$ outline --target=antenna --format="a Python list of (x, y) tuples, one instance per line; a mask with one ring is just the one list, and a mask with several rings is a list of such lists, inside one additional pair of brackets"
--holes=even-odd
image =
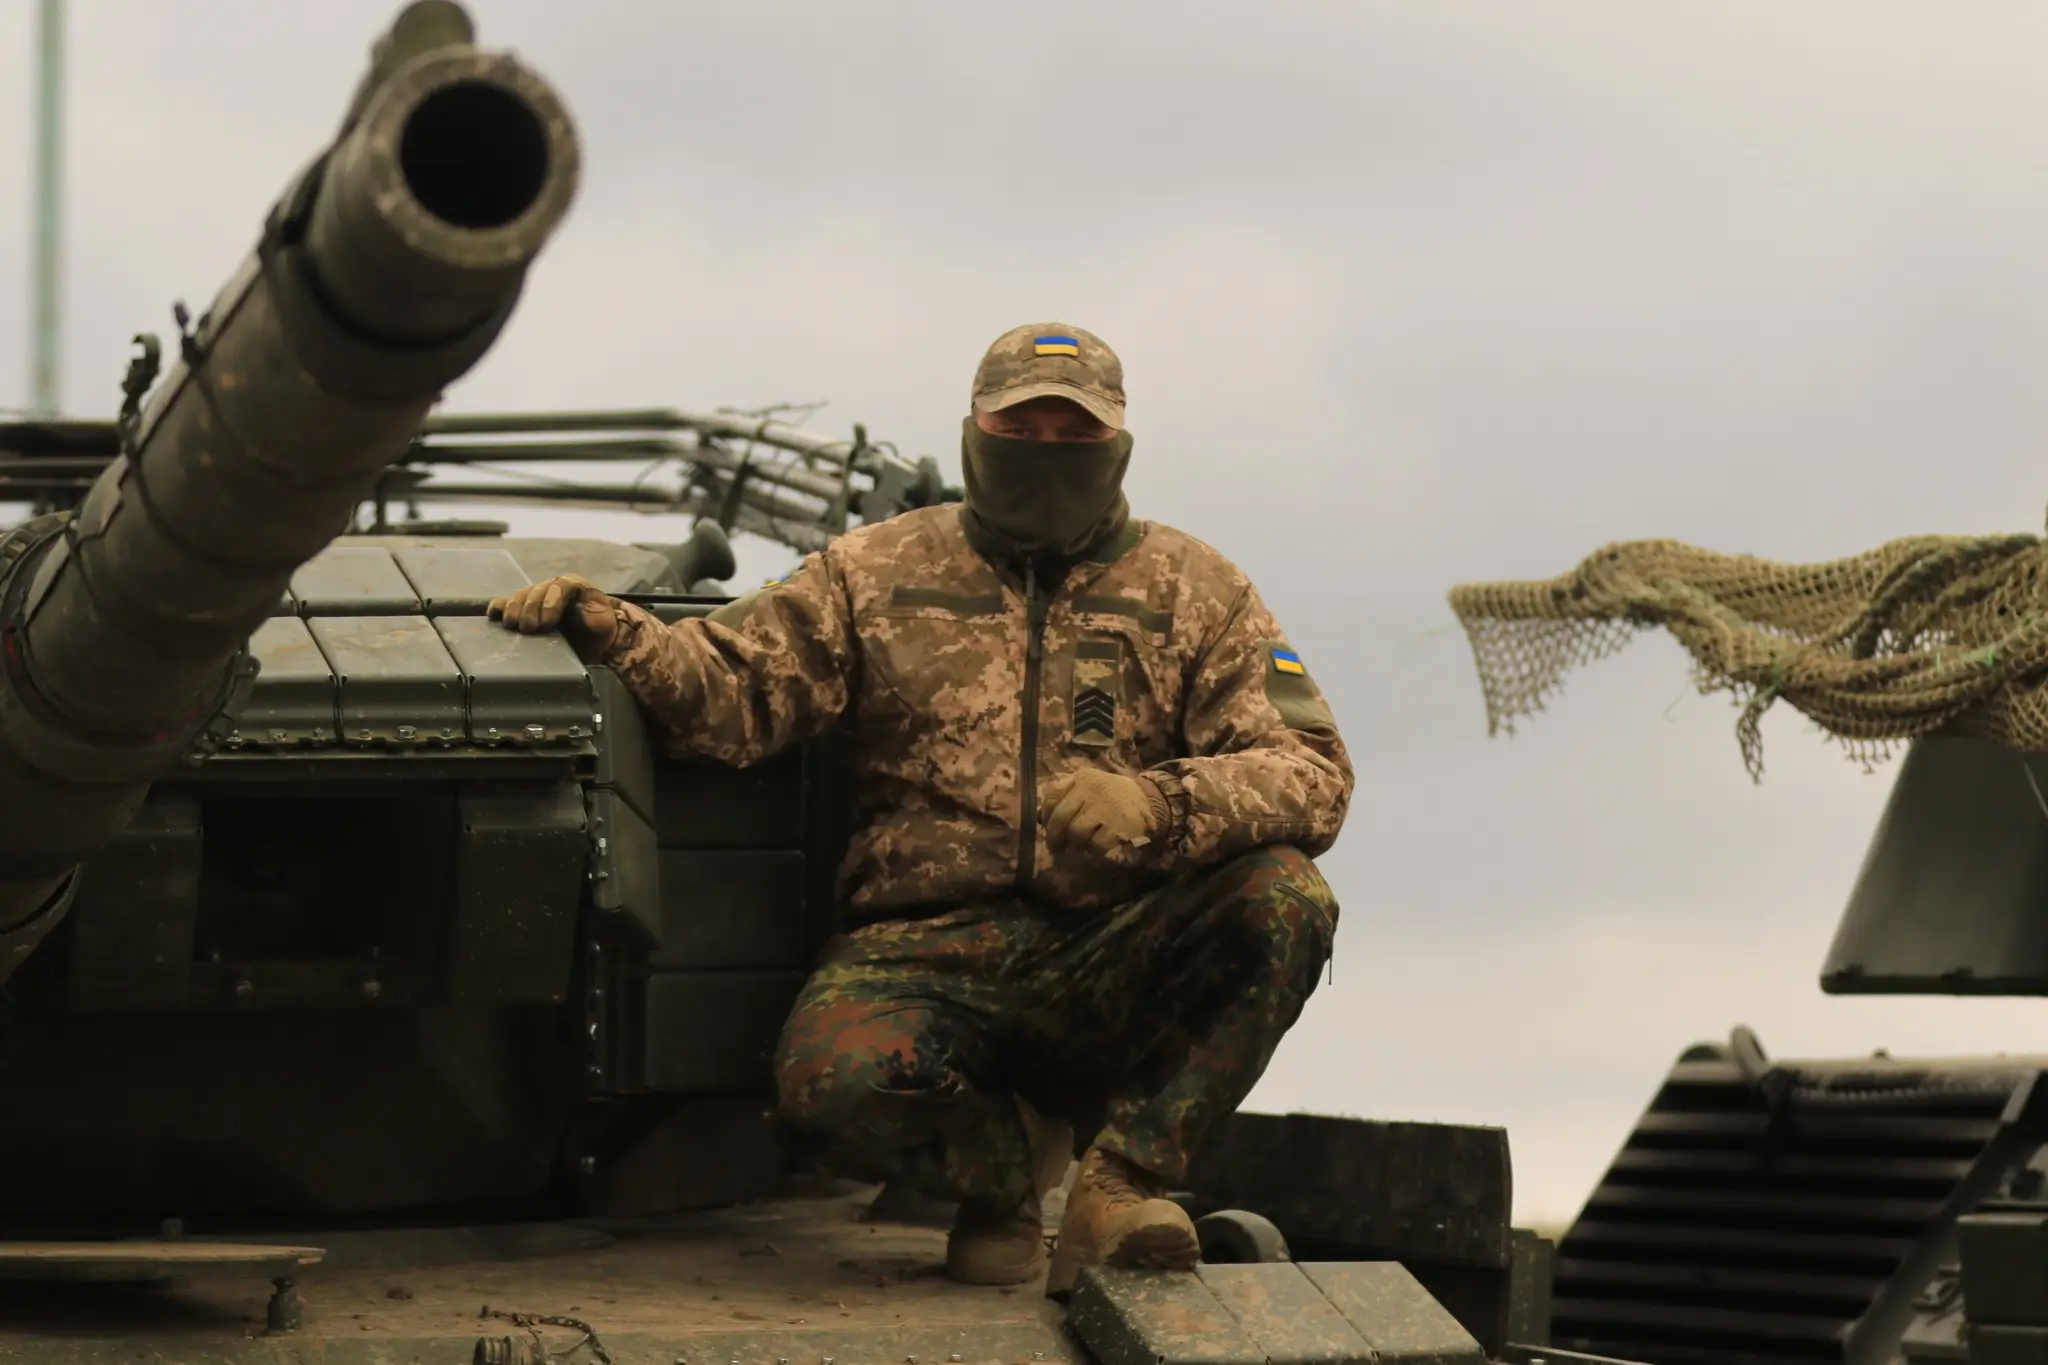
[(30, 407), (34, 416), (56, 418), (60, 405), (62, 153), (63, 148), (64, 0), (40, 0), (37, 11), (36, 140), (32, 278)]

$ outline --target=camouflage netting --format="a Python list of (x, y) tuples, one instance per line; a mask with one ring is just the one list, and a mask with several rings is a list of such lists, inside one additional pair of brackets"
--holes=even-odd
[(1760, 716), (1779, 698), (1798, 709), (1867, 764), (1887, 756), (1897, 743), (1935, 732), (1979, 736), (2019, 750), (2048, 750), (2048, 616), (2039, 597), (2048, 568), (2048, 545), (2032, 534), (1996, 537), (1920, 537), (1897, 540), (1857, 557), (1806, 566), (1717, 553), (1670, 541), (1621, 542), (1599, 550), (1569, 574), (1549, 581), (1460, 585), (1449, 597), (1473, 647), (1493, 733), (1541, 709), (1570, 669), (1614, 653), (1640, 629), (1663, 626), (1691, 653), (1700, 691), (1730, 693), (1743, 707), (1737, 730), (1746, 765), (1761, 778)]

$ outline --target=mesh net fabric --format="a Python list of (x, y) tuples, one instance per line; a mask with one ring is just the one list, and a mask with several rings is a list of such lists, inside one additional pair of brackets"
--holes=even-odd
[(1777, 700), (1795, 707), (1867, 765), (1888, 756), (1898, 743), (1935, 732), (1980, 737), (2023, 751), (2048, 750), (2048, 613), (2042, 609), (2048, 545), (2032, 534), (1989, 537), (1930, 536), (1895, 540), (1858, 557), (1801, 565), (1719, 553), (1668, 540), (1619, 542), (1597, 551), (1569, 573), (1551, 580), (1460, 585), (1449, 599), (1473, 647), (1492, 732), (1508, 731), (1560, 690), (1566, 672), (1615, 652), (1640, 630), (1662, 626), (1688, 650), (1701, 693), (1727, 692), (1742, 706), (1736, 734), (1751, 775), (1762, 776), (1760, 717)]

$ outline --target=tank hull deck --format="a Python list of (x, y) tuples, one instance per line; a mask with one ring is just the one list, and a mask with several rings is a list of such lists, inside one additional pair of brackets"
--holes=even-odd
[[(556, 1359), (624, 1365), (778, 1365), (990, 1365), (1084, 1360), (1039, 1284), (1011, 1289), (963, 1287), (943, 1277), (944, 1231), (933, 1226), (862, 1220), (873, 1191), (866, 1191), (631, 1222), (279, 1236), (275, 1241), (325, 1248), (325, 1258), (295, 1280), (302, 1324), (292, 1333), (265, 1333), (272, 1284), (262, 1277), (187, 1277), (152, 1285), (11, 1283), (0, 1287), (0, 1362), (45, 1365), (154, 1361), (199, 1365), (468, 1365), (481, 1339), (541, 1342)], [(538, 1321), (572, 1319), (595, 1332), (597, 1352), (577, 1327)]]

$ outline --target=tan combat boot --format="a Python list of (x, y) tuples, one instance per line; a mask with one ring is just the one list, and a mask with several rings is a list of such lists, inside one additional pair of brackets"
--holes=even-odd
[(1164, 1197), (1167, 1190), (1157, 1178), (1116, 1154), (1092, 1147), (1083, 1159), (1079, 1175), (1070, 1194), (1051, 1261), (1046, 1293), (1053, 1298), (1070, 1294), (1080, 1269), (1086, 1265), (1103, 1264), (1153, 1269), (1193, 1270), (1201, 1258), (1193, 1221), (1179, 1205)]
[(1071, 1125), (1043, 1117), (1019, 1097), (1017, 1101), (1030, 1145), (1034, 1192), (1021, 1208), (1002, 1211), (971, 1202), (961, 1204), (947, 1244), (947, 1271), (950, 1278), (961, 1283), (988, 1286), (1014, 1286), (1033, 1282), (1046, 1268), (1046, 1256), (1043, 1200), (1064, 1181), (1072, 1160), (1073, 1137)]

